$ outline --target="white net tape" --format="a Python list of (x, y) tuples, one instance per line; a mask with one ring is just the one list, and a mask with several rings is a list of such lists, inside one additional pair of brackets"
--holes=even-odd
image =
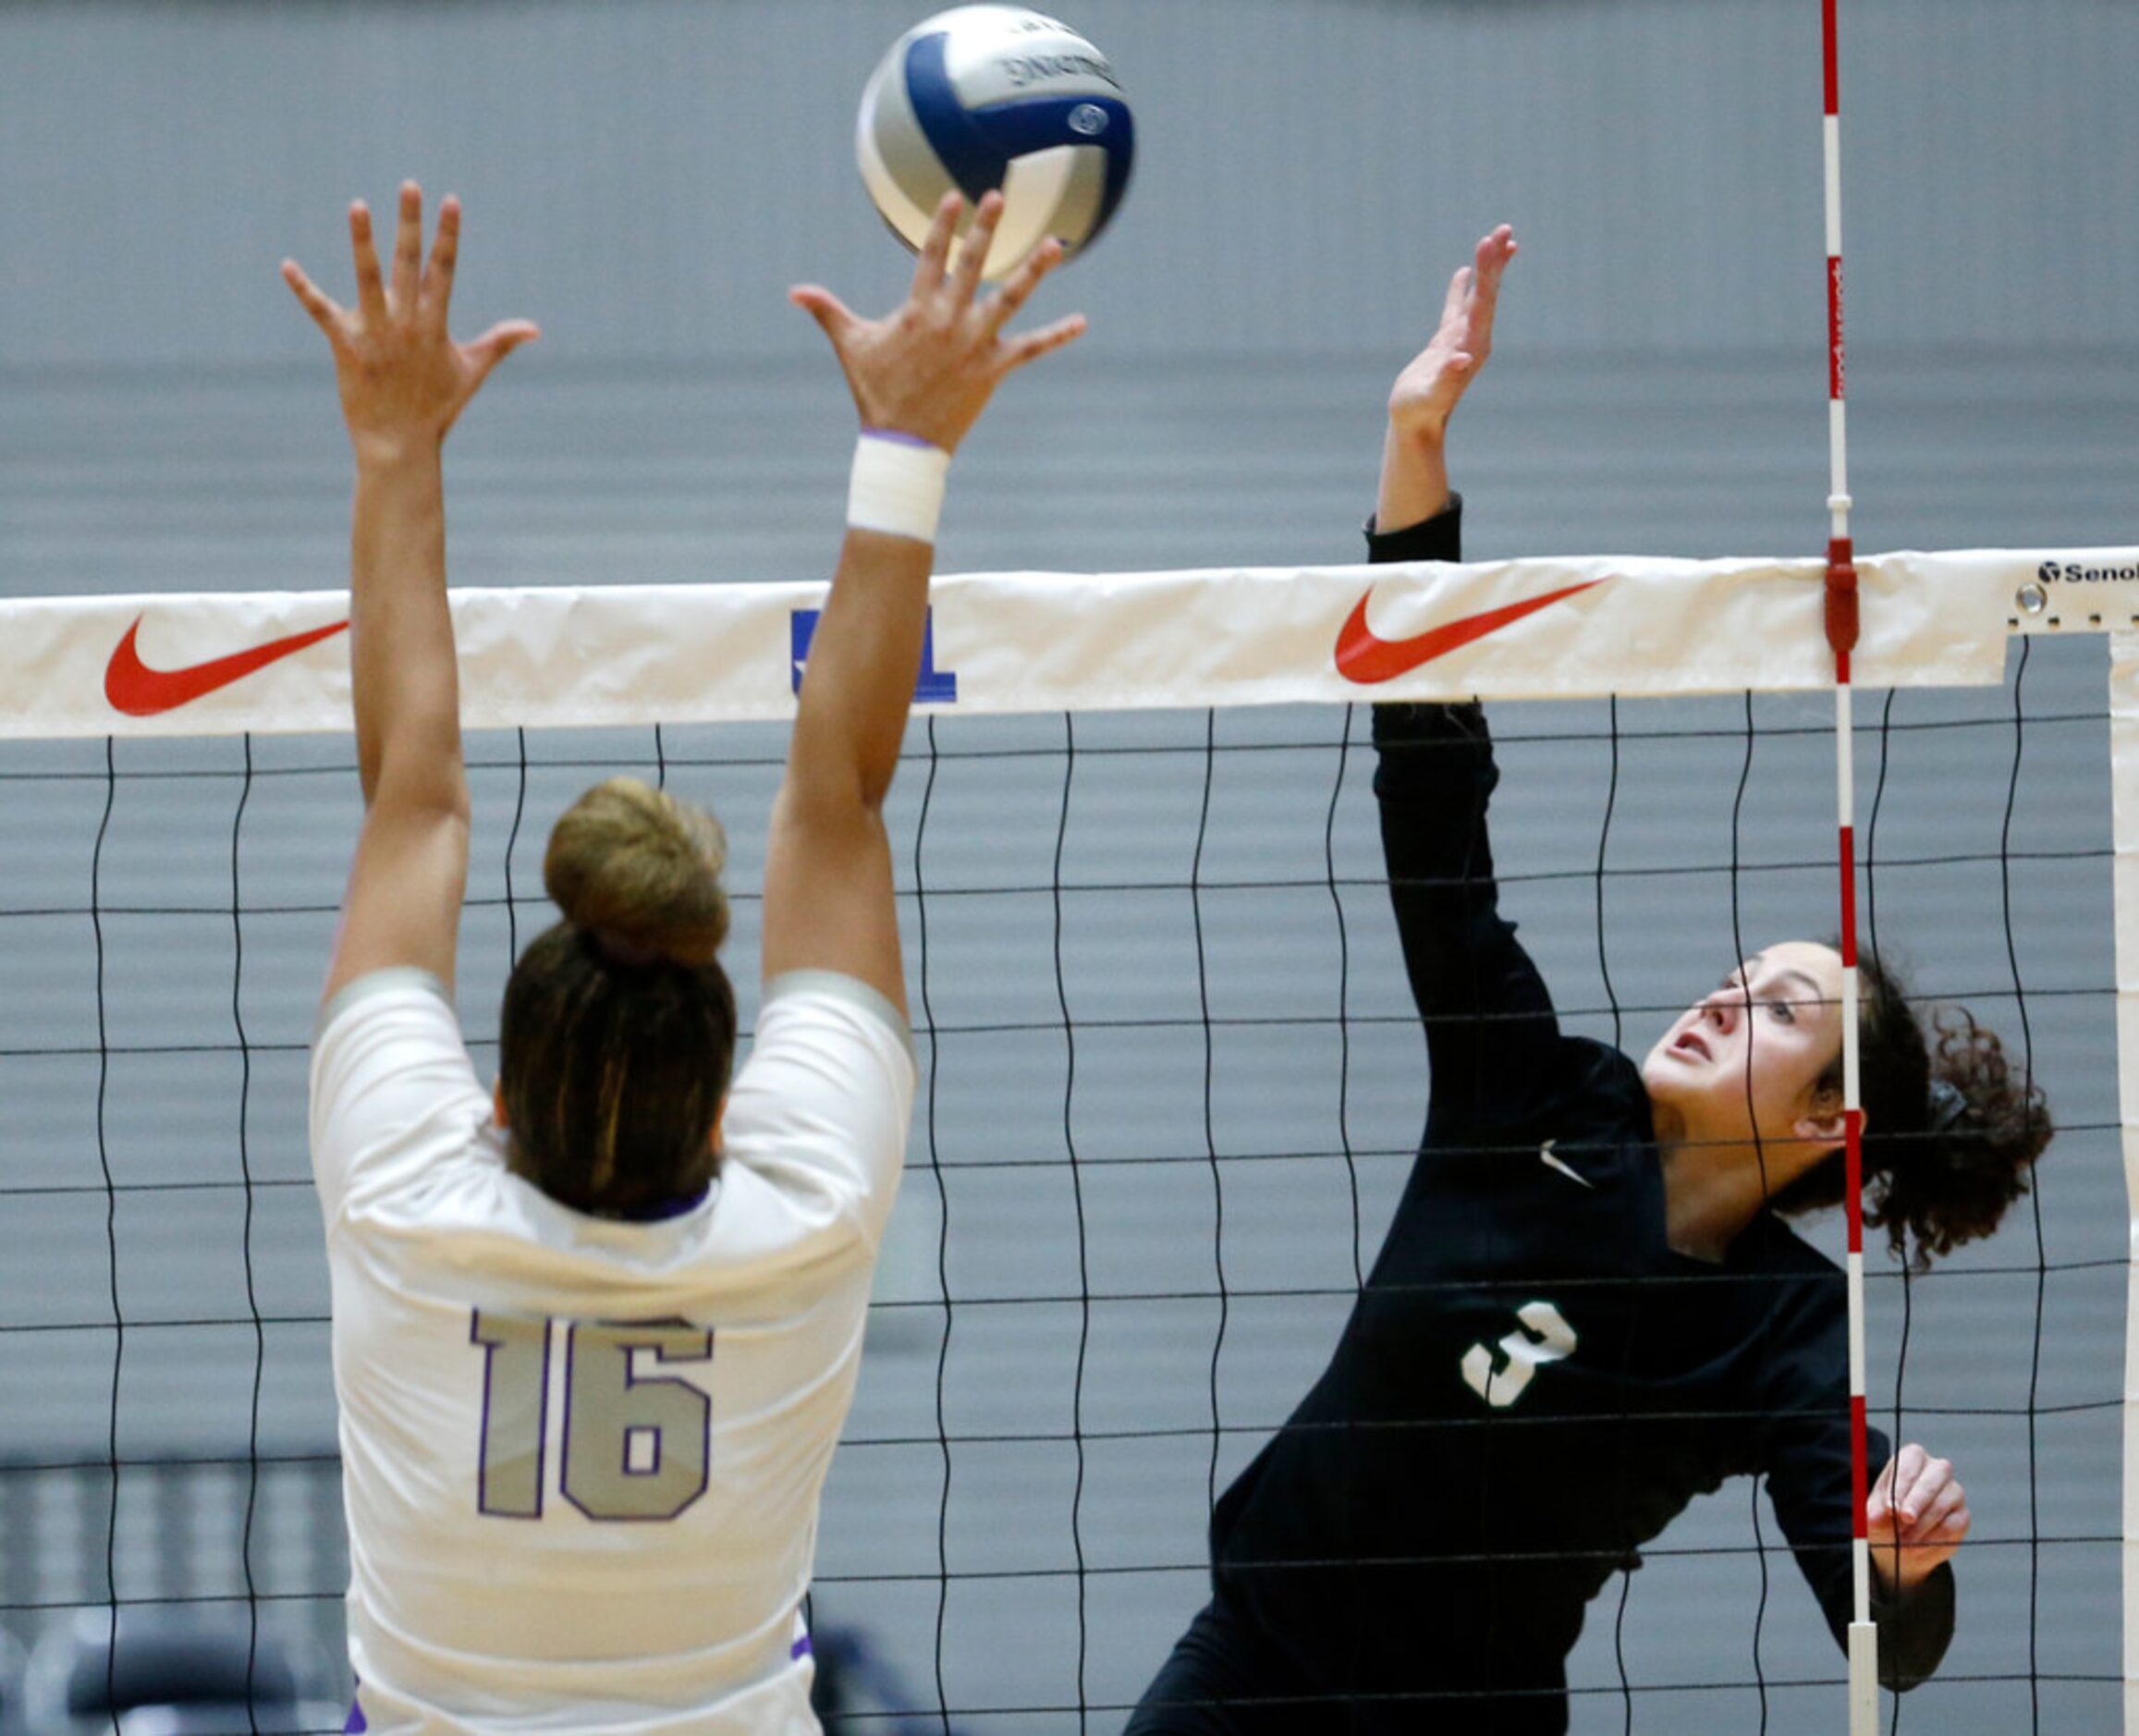
[[(1221, 569), (1099, 575), (973, 574), (937, 580), (921, 700), (968, 713), (1021, 713), (1467, 696), (1493, 699), (1814, 690), (1831, 684), (1834, 666), (1822, 634), (1823, 563), (1599, 556), (1439, 566)], [(334, 732), (348, 727), (344, 593), (307, 592), (0, 601), (0, 737)], [(454, 593), (468, 727), (620, 725), (773, 719), (791, 715), (795, 674), (822, 585), (467, 589)], [(1865, 635), (1855, 655), (1855, 681), (1872, 687), (1996, 684), (2008, 632), (2139, 626), (2139, 549), (1892, 553), (1859, 559)]]

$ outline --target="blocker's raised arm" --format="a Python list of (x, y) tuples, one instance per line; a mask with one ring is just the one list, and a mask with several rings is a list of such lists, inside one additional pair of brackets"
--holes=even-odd
[(401, 187), (390, 278), (381, 271), (368, 209), (359, 201), (348, 213), (358, 302), (346, 309), (326, 296), (293, 260), (283, 263), (283, 276), (328, 340), (357, 471), (352, 515), (350, 656), (360, 774), (366, 810), (324, 996), (374, 969), (414, 965), (450, 985), (467, 862), (469, 799), (462, 761), (454, 636), (446, 597), (442, 447), (446, 435), (495, 364), (538, 332), (529, 321), (504, 321), (470, 343), (455, 343), (447, 324), (461, 218), (458, 201), (445, 200), (428, 260), (423, 259), (422, 191), (411, 181)]
[(816, 319), (834, 347), (862, 422), (844, 542), (829, 597), (813, 639), (784, 782), (776, 804), (765, 874), (764, 968), (767, 979), (799, 969), (828, 969), (858, 977), (905, 1009), (889, 850), (880, 811), (894, 774), (921, 660), (937, 507), (949, 458), (1008, 373), (1079, 336), (1085, 321), (1075, 314), (1022, 335), (1005, 336), (1005, 325), (1063, 255), (1058, 243), (1045, 242), (993, 297), (980, 297), (981, 268), (1003, 205), (999, 193), (985, 194), (954, 263), (951, 250), (964, 202), (954, 193), (940, 203), (903, 306), (880, 320), (860, 319), (825, 288), (802, 285), (791, 298)]

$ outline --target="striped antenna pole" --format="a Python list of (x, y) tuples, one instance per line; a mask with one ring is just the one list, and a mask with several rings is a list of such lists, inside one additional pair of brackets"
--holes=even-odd
[(1852, 1615), (1848, 1639), (1851, 1736), (1876, 1736), (1877, 1718), (1876, 1632), (1870, 1614), (1870, 1559), (1866, 1518), (1868, 1487), (1862, 1186), (1862, 1107), (1860, 1095), (1858, 968), (1853, 811), (1852, 655), (1858, 639), (1858, 589), (1849, 517), (1840, 192), (1838, 0), (1823, 0), (1824, 116), (1823, 127), (1830, 432), (1830, 532), (1826, 585), (1826, 632), (1835, 657), (1836, 739), (1840, 846), (1848, 1285), (1850, 1398), (1852, 1475)]

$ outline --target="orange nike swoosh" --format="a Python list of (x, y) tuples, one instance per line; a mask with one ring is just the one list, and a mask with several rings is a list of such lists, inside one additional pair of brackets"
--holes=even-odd
[(143, 717), (172, 711), (228, 685), (259, 669), (346, 630), (347, 620), (288, 636), (236, 654), (174, 670), (156, 670), (143, 664), (137, 650), (137, 635), (143, 617), (137, 617), (113, 653), (107, 666), (104, 687), (106, 698), (116, 710), (129, 716)]
[(1387, 642), (1375, 635), (1367, 625), (1367, 607), (1373, 590), (1363, 595), (1340, 630), (1334, 653), (1338, 672), (1349, 680), (1363, 685), (1386, 682), (1482, 638), (1505, 626), (1603, 581), (1598, 580), (1579, 583), (1536, 597), (1453, 620), (1410, 638)]

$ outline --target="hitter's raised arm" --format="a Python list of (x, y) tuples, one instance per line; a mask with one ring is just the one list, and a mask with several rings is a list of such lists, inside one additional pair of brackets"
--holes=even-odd
[(1375, 526), (1385, 534), (1422, 523), (1442, 510), (1450, 498), (1444, 445), (1448, 422), (1461, 396), (1489, 357), (1501, 276), (1517, 250), (1510, 227), (1503, 224), (1477, 242), (1473, 263), (1458, 270), (1451, 278), (1439, 324), (1428, 345), (1403, 369), (1391, 389)]

